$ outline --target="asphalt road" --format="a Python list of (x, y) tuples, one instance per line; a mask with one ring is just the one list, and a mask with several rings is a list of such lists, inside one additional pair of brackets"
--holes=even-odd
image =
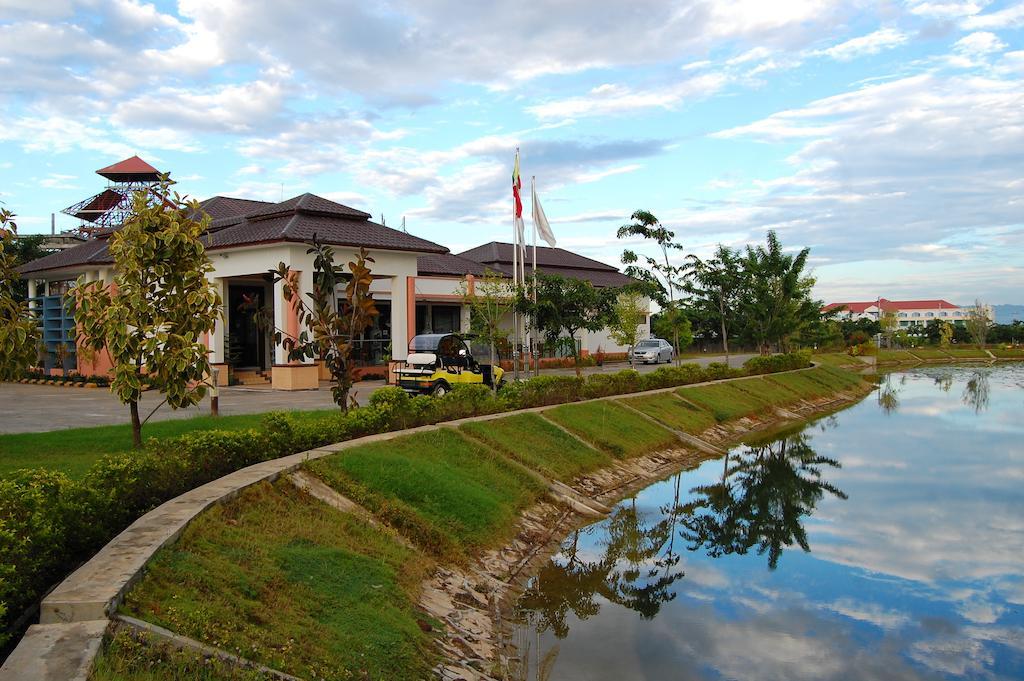
[[(107, 389), (62, 388), (53, 386), (0, 383), (0, 433), (34, 432), (123, 423), (128, 423), (128, 411)], [(220, 414), (225, 415), (254, 413), (278, 410), (314, 410), (335, 408), (327, 383), (322, 383), (319, 391), (277, 391), (269, 388), (236, 386), (220, 389)], [(150, 421), (186, 418), (209, 413), (209, 399), (190, 409), (173, 410), (163, 405)], [(381, 381), (368, 381), (356, 385), (354, 390), (357, 401), (364, 405), (372, 392), (385, 384)], [(140, 406), (140, 411), (144, 416), (162, 400), (157, 393), (146, 393)], [(616, 363), (598, 367), (585, 368), (583, 373), (612, 373), (627, 368), (626, 364)], [(683, 362), (704, 365), (714, 361), (724, 361), (724, 356), (708, 355), (695, 358), (687, 358)], [(542, 375), (569, 375), (574, 373), (573, 369), (546, 369)], [(753, 355), (742, 354), (731, 356), (730, 364), (737, 367)], [(656, 369), (654, 365), (638, 365), (637, 370), (647, 372)]]

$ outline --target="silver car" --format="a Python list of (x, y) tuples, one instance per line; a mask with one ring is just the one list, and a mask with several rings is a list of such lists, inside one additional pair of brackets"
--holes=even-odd
[(632, 359), (634, 362), (651, 363), (657, 364), (663, 362), (669, 363), (673, 361), (674, 357), (674, 349), (670, 343), (663, 339), (655, 338), (651, 338), (639, 342), (632, 350)]

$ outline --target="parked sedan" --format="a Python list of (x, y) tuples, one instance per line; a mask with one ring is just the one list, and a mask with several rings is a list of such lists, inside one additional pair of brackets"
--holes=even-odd
[(674, 358), (674, 350), (671, 344), (664, 339), (652, 338), (640, 342), (632, 349), (632, 358), (634, 362), (651, 363), (657, 364), (663, 362), (670, 363)]

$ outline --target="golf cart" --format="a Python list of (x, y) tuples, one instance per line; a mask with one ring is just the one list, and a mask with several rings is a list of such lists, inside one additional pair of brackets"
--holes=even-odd
[(463, 337), (457, 334), (423, 334), (415, 336), (410, 342), (408, 358), (395, 371), (398, 387), (413, 395), (420, 394), (444, 395), (456, 385), (467, 384), (482, 384), (492, 387), (501, 385), (504, 371), (499, 367), (477, 362), (473, 357)]

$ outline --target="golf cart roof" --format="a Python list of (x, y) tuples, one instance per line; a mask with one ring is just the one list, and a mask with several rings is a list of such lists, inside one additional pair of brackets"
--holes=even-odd
[(437, 334), (423, 334), (413, 337), (409, 344), (409, 352), (435, 352), (443, 339), (449, 337), (454, 337), (461, 342), (463, 337), (459, 334), (447, 333), (441, 333)]

